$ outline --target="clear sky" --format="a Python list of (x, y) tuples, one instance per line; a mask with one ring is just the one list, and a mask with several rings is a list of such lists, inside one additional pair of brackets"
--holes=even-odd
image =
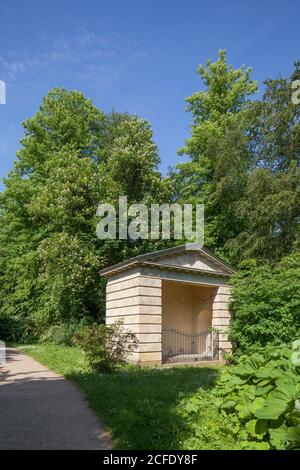
[(177, 150), (188, 136), (190, 117), (185, 112), (185, 98), (202, 87), (195, 70), (198, 65), (210, 58), (216, 59), (218, 48), (227, 49), (229, 62), (236, 66), (244, 65), (253, 67), (253, 77), (261, 83), (267, 77), (290, 76), (294, 61), (300, 60), (300, 2), (296, 0), (277, 1), (259, 0), (246, 1), (157, 0), (26, 0), (0, 0), (0, 79), (7, 82), (7, 105), (0, 105), (0, 180), (12, 167), (19, 141), (23, 134), (21, 122), (35, 113), (44, 95), (54, 86), (80, 90), (105, 112), (113, 109), (137, 114), (150, 120), (162, 162), (161, 169), (165, 174), (169, 166), (179, 161)]

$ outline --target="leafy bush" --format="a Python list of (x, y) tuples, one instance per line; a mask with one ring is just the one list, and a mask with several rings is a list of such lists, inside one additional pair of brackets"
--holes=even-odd
[(61, 345), (72, 346), (72, 339), (76, 332), (81, 327), (77, 324), (73, 323), (62, 323), (55, 325), (51, 325), (45, 333), (41, 337), (40, 342), (45, 343), (52, 343), (57, 345)]
[[(180, 434), (185, 436), (185, 449), (218, 450), (241, 450), (240, 442), (233, 433), (228, 433), (228, 426), (230, 426), (230, 417), (225, 417), (220, 414), (214, 393), (215, 384), (219, 376), (219, 371), (208, 367), (202, 369), (203, 375), (199, 381), (200, 368), (195, 369), (195, 377), (197, 381), (197, 386), (190, 393), (182, 392), (178, 395), (180, 400), (177, 406), (178, 413), (182, 419), (182, 423), (178, 426)], [(175, 434), (176, 428), (171, 431)]]
[(234, 286), (230, 308), (232, 318), (230, 327), (229, 338), (232, 343), (235, 355), (243, 354), (252, 352), (259, 348), (268, 344), (287, 344), (291, 338), (296, 337), (300, 329), (300, 253), (284, 258), (275, 268), (267, 264), (263, 265), (253, 260), (244, 264), (233, 279)]
[(18, 342), (21, 338), (23, 335), (23, 326), (21, 322), (21, 321), (14, 317), (12, 317), (8, 315), (0, 314), (0, 340), (11, 342)]
[(230, 418), (231, 424), (229, 428), (238, 438), (244, 440), (243, 447), (254, 449), (291, 449), (300, 448), (300, 340), (293, 342), (292, 348), (269, 346), (258, 353), (254, 353), (251, 357), (241, 356), (236, 367), (229, 368), (222, 376), (217, 387), (218, 402), (221, 412), (226, 419)]
[(136, 336), (132, 333), (125, 331), (121, 322), (117, 322), (113, 325), (95, 324), (92, 326), (87, 326), (82, 328), (75, 334), (73, 339), (74, 343), (80, 346), (86, 354), (89, 363), (93, 370), (101, 372), (106, 372), (111, 370), (125, 362), (130, 353), (136, 349), (138, 344)]

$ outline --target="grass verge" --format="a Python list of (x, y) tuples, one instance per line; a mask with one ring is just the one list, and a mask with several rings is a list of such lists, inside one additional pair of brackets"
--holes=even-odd
[(18, 348), (56, 372), (63, 375), (79, 387), (86, 397), (90, 405), (110, 432), (118, 449), (170, 450), (177, 449), (191, 450), (202, 449), (239, 449), (238, 444), (225, 427), (224, 418), (220, 417), (214, 403), (212, 392), (220, 371), (220, 366), (202, 367), (173, 367), (175, 368), (125, 366), (110, 374), (98, 374), (90, 372), (83, 352), (76, 348), (42, 344), (44, 345), (22, 346)]

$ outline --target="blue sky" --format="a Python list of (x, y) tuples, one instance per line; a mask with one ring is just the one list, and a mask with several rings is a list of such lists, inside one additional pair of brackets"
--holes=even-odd
[(137, 114), (150, 120), (162, 162), (161, 169), (165, 174), (169, 166), (178, 162), (177, 149), (183, 144), (189, 133), (190, 116), (184, 112), (186, 97), (201, 88), (201, 82), (195, 71), (198, 65), (210, 58), (216, 59), (218, 49), (227, 48), (229, 62), (236, 66), (244, 65), (253, 67), (253, 77), (261, 83), (267, 77), (289, 76), (292, 70), (294, 61), (299, 60), (299, 35), (300, 3), (295, 0), (280, 1), (256, 0), (249, 2), (234, 1), (158, 0), (106, 0), (90, 1), (64, 0), (34, 1), (0, 0), (0, 79), (5, 80), (7, 85), (7, 105), (0, 105), (0, 180), (12, 167), (19, 141), (23, 134), (21, 123), (36, 112), (43, 96), (54, 86), (80, 90), (106, 113), (113, 109)]

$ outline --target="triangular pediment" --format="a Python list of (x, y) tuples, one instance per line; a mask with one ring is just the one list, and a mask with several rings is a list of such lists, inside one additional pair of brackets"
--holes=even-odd
[(108, 268), (103, 269), (101, 272), (102, 275), (109, 275), (118, 271), (141, 265), (150, 265), (178, 269), (182, 268), (184, 270), (196, 270), (228, 275), (234, 274), (235, 270), (233, 267), (223, 260), (198, 243), (187, 243), (187, 244), (150, 253), (143, 254), (130, 259)]
[[(198, 249), (183, 249), (182, 251), (177, 253), (163, 254), (163, 252), (161, 256), (157, 256), (153, 257), (152, 261), (156, 263), (177, 267), (181, 267), (197, 269), (202, 271), (206, 271), (222, 273), (228, 274), (233, 272), (233, 269), (223, 261), (211, 254), (206, 253), (204, 250)], [(151, 260), (151, 254), (148, 259)]]

